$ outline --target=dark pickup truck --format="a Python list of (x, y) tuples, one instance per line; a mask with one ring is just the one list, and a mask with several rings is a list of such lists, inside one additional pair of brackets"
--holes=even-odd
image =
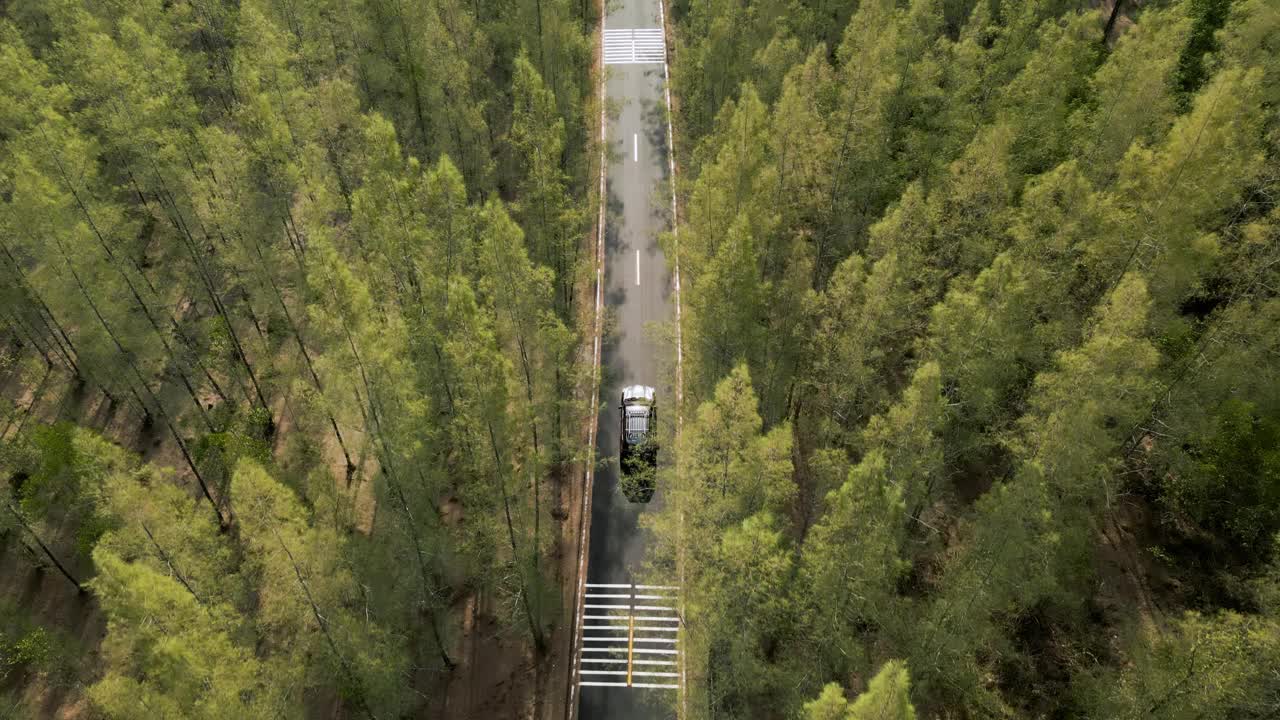
[(657, 457), (655, 389), (649, 386), (634, 385), (623, 389), (621, 398), (620, 483), (623, 494), (631, 503), (648, 503), (654, 495)]

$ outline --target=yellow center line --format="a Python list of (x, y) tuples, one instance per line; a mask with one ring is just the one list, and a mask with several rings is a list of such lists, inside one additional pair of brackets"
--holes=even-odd
[(634, 613), (630, 613), (629, 618), (628, 649), (627, 676), (627, 684), (629, 688), (632, 683), (633, 655), (634, 633)]

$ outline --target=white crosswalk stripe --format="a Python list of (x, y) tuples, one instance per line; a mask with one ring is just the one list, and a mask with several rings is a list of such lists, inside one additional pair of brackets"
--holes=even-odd
[[(680, 654), (679, 637), (681, 619), (677, 611), (679, 586), (587, 583), (579, 629), (585, 633), (579, 640), (576, 671), (578, 685), (635, 688), (676, 689), (680, 687), (676, 668)], [(672, 614), (654, 616), (654, 612)], [(657, 682), (644, 682), (652, 677)]]
[(604, 61), (606, 65), (621, 64), (659, 63), (665, 61), (665, 42), (662, 28), (637, 28), (633, 29), (605, 29), (604, 34)]

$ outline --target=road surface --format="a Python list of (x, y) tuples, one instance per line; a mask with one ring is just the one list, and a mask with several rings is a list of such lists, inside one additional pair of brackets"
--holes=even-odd
[[(643, 559), (647, 537), (638, 526), (639, 515), (662, 506), (661, 487), (648, 505), (629, 504), (618, 489), (619, 399), (623, 385), (640, 384), (656, 387), (660, 436), (670, 438), (675, 406), (672, 377), (674, 359), (669, 345), (652, 336), (651, 324), (668, 325), (674, 318), (673, 283), (657, 238), (669, 228), (670, 190), (666, 184), (669, 164), (668, 131), (663, 105), (664, 73), (659, 0), (609, 0), (605, 23), (606, 97), (612, 109), (607, 121), (606, 212), (604, 260), (604, 303), (606, 316), (612, 316), (612, 333), (603, 340), (601, 359), (600, 412), (596, 442), (597, 466), (593, 482), (587, 577), (588, 583), (629, 583)], [(623, 720), (669, 717), (667, 690), (583, 686), (578, 697), (580, 720)]]

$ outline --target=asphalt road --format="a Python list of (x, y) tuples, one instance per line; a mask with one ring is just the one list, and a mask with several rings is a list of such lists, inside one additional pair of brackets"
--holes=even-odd
[[(628, 503), (618, 488), (619, 406), (621, 387), (634, 383), (656, 387), (659, 425), (669, 426), (674, 416), (671, 347), (653, 336), (652, 324), (667, 324), (674, 318), (673, 283), (657, 237), (669, 227), (670, 194), (665, 184), (668, 166), (667, 127), (663, 110), (664, 75), (662, 62), (606, 64), (606, 93), (608, 102), (618, 111), (608, 117), (609, 155), (606, 178), (606, 207), (604, 307), (613, 320), (602, 347), (601, 400), (596, 451), (599, 460), (593, 483), (587, 578), (589, 583), (628, 583), (642, 562), (647, 538), (637, 523), (641, 514), (661, 507), (661, 487), (647, 506)], [(660, 694), (674, 691), (630, 688), (582, 687), (579, 696), (579, 717), (583, 720), (620, 720), (660, 718), (671, 716)], [(659, 0), (610, 0), (605, 29), (660, 29)]]

